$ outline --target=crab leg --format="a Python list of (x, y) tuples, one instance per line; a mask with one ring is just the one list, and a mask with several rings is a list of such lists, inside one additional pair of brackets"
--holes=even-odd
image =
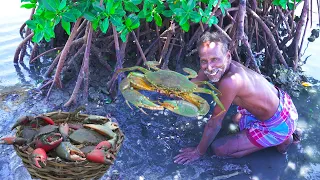
[(9, 145), (14, 144), (23, 145), (27, 143), (27, 140), (23, 138), (16, 137), (12, 136), (14, 137), (5, 137), (0, 139), (0, 144), (11, 144)]
[(211, 89), (219, 94), (216, 95), (222, 95), (222, 93), (215, 87), (210, 83), (207, 81), (196, 81), (198, 82), (193, 82), (198, 85), (203, 85), (204, 84), (210, 87), (210, 89)]
[(209, 112), (210, 108), (210, 106), (206, 100), (199, 96), (195, 94), (191, 93), (187, 94), (185, 94), (181, 95), (182, 98), (191, 103), (197, 106), (198, 107), (198, 111), (199, 115), (205, 115)]
[(156, 104), (151, 101), (146, 97), (136, 90), (130, 87), (130, 82), (128, 78), (125, 78), (120, 84), (120, 90), (122, 94), (127, 101), (131, 103), (136, 107), (138, 108), (140, 107), (149, 109), (154, 110), (161, 110), (165, 109), (163, 107)]
[(186, 77), (190, 79), (191, 78), (196, 78), (198, 74), (197, 73), (197, 72), (189, 68), (183, 68), (183, 71), (189, 74), (189, 75)]
[(198, 108), (198, 107), (191, 103), (183, 100), (168, 100), (161, 103), (160, 101), (161, 106), (162, 106), (171, 111), (177, 114), (189, 117), (195, 117), (199, 115)]
[(198, 88), (194, 91), (196, 92), (210, 94), (212, 96), (214, 100), (221, 109), (222, 111), (217, 115), (215, 116), (218, 116), (225, 112), (226, 111), (224, 106), (221, 102), (216, 94), (212, 91), (208, 89), (202, 88)]

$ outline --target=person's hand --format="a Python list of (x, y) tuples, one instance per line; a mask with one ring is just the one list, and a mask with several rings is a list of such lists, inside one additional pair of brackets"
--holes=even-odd
[(201, 156), (200, 152), (197, 149), (197, 147), (188, 147), (190, 148), (186, 148), (179, 150), (180, 154), (178, 154), (178, 155), (174, 157), (174, 163), (181, 164), (187, 164), (196, 160), (200, 158)]

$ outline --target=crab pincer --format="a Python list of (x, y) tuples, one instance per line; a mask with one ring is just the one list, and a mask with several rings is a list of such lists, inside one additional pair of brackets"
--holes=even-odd
[(23, 116), (19, 117), (16, 121), (16, 123), (12, 126), (11, 130), (12, 130), (17, 127), (21, 125), (26, 125), (32, 121), (33, 119), (34, 121), (34, 117), (30, 116)]
[(34, 150), (31, 155), (31, 160), (34, 165), (39, 168), (43, 168), (42, 167), (39, 163), (40, 161), (42, 165), (43, 163), (43, 166), (46, 166), (47, 156), (46, 152), (42, 148), (38, 148)]
[(44, 123), (47, 124), (54, 125), (54, 121), (50, 118), (45, 116), (35, 116), (37, 117), (29, 116), (21, 116), (23, 117), (19, 117), (16, 122), (11, 129), (12, 130), (17, 127), (22, 125), (24, 126), (29, 125), (34, 128), (35, 128)]
[(115, 156), (109, 151), (111, 150), (101, 149), (95, 149), (93, 150), (89, 153), (88, 153), (86, 157), (88, 161), (94, 162), (97, 163), (107, 164), (111, 165), (114, 163), (111, 161), (115, 159)]
[(72, 161), (81, 161), (86, 160), (85, 155), (82, 151), (73, 145), (69, 142), (63, 142), (56, 148), (56, 152), (58, 156), (64, 159)]
[(112, 144), (108, 141), (103, 141), (99, 143), (95, 148), (96, 149), (105, 149), (106, 150), (111, 148), (112, 146)]
[(11, 144), (23, 145), (27, 143), (27, 140), (23, 138), (16, 137), (12, 136), (14, 137), (5, 137), (0, 139), (0, 144), (8, 144), (13, 145)]
[(35, 139), (35, 147), (37, 148), (41, 148), (47, 152), (52, 149), (56, 148), (62, 141), (63, 139), (60, 133), (55, 133), (51, 132), (53, 133), (45, 134), (40, 136)]

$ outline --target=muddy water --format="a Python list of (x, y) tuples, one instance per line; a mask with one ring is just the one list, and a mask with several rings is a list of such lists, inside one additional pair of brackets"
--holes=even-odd
[[(254, 179), (258, 180), (291, 179), (320, 179), (320, 158), (319, 153), (320, 146), (318, 140), (320, 136), (318, 128), (320, 119), (319, 104), (320, 104), (319, 85), (316, 81), (310, 81), (315, 85), (305, 89), (299, 98), (293, 98), (299, 113), (299, 122), (298, 126), (304, 130), (303, 141), (299, 144), (291, 147), (286, 155), (279, 154), (274, 148), (269, 148), (240, 159), (221, 159), (214, 156), (210, 151), (200, 160), (188, 165), (177, 165), (173, 163), (173, 157), (178, 154), (179, 149), (188, 146), (196, 146), (200, 139), (204, 125), (209, 117), (189, 118), (175, 115), (167, 111), (147, 111), (148, 116), (136, 109), (131, 110), (124, 102), (122, 96), (113, 104), (105, 104), (106, 95), (100, 90), (106, 87), (105, 80), (98, 76), (92, 78), (89, 103), (81, 102), (81, 93), (77, 105), (86, 105), (86, 110), (82, 113), (102, 115), (110, 114), (116, 118), (126, 138), (114, 164), (102, 179), (110, 178), (115, 179), (231, 179)], [(26, 71), (30, 67), (27, 63), (24, 67), (20, 65), (20, 73), (12, 63), (13, 55), (16, 46), (20, 41), (18, 30), (21, 23), (28, 16), (29, 12), (21, 15), (19, 9), (17, 8), (16, 14), (10, 13), (10, 21), (1, 15), (0, 67), (4, 70), (0, 74), (0, 137), (15, 134), (9, 130), (17, 117), (24, 115), (33, 115), (57, 110), (72, 111), (77, 107), (66, 108), (62, 106), (70, 97), (74, 84), (62, 90), (55, 89), (47, 102), (44, 101), (45, 96), (35, 89), (38, 75), (34, 76), (31, 71)], [(19, 179), (31, 179), (27, 171), (11, 146), (0, 145), (0, 179), (8, 179), (12, 180)], [(231, 122), (231, 114), (235, 112), (235, 107), (231, 108), (225, 120), (223, 129), (218, 136), (222, 136), (232, 132), (228, 128)], [(8, 6), (19, 7), (19, 2), (11, 1)], [(8, 8), (6, 4), (7, 8), (1, 7), (1, 13)], [(317, 41), (308, 46), (316, 46)], [(146, 93), (150, 96), (157, 96), (154, 94)], [(317, 52), (309, 52), (316, 56)], [(8, 14), (12, 11), (4, 11)], [(96, 72), (103, 72), (101, 69)]]

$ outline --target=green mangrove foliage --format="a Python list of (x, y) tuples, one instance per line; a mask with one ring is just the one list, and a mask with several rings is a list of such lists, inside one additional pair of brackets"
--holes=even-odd
[[(120, 34), (122, 41), (126, 41), (127, 34), (140, 26), (141, 18), (148, 22), (154, 21), (158, 27), (163, 26), (163, 18), (167, 18), (168, 20), (177, 22), (184, 31), (188, 32), (191, 23), (206, 23), (210, 26), (218, 23), (218, 18), (210, 13), (220, 0), (166, 0), (168, 1), (157, 0), (87, 0), (21, 0), (22, 3), (21, 7), (29, 9), (34, 8), (36, 9), (32, 19), (26, 22), (29, 28), (33, 30), (34, 34), (32, 40), (37, 43), (44, 39), (48, 42), (55, 37), (54, 29), (57, 24), (60, 23), (65, 31), (70, 34), (71, 23), (74, 23), (79, 18), (83, 17), (92, 23), (92, 26), (94, 30), (100, 29), (105, 34), (112, 23)], [(219, 7), (224, 16), (227, 9), (231, 7), (229, 0), (221, 0)]]

